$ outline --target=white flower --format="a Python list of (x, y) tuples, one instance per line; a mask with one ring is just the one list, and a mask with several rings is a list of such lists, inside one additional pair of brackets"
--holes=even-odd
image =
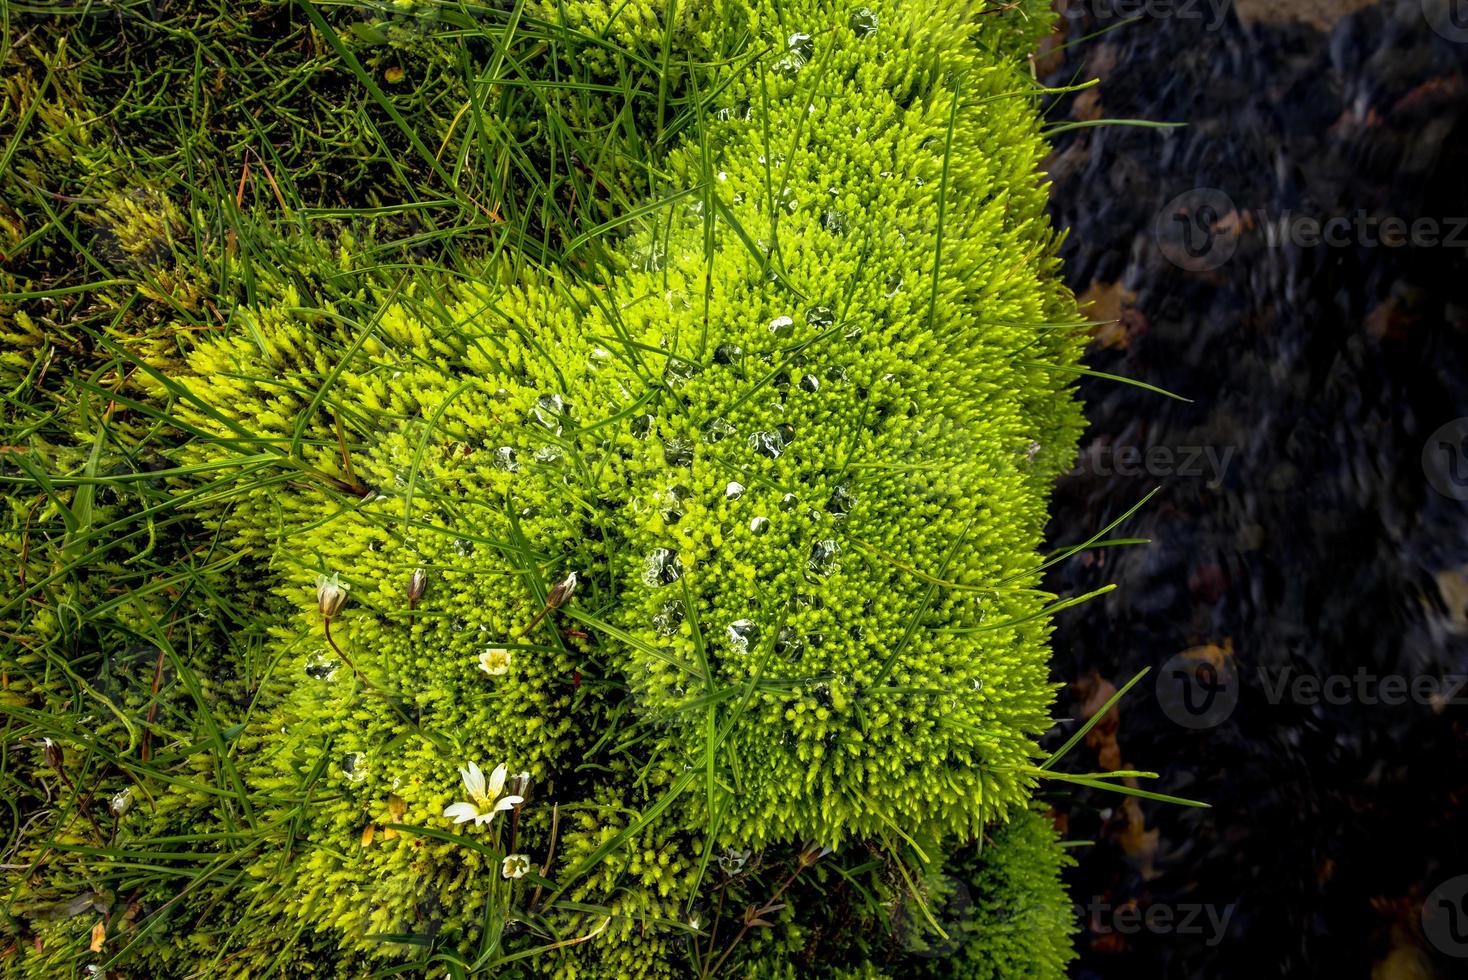
[(519, 879), (529, 871), (531, 864), (529, 856), (525, 854), (510, 854), (502, 859), (502, 876), (507, 879)]
[(501, 676), (506, 674), (510, 669), (512, 658), (510, 651), (504, 648), (488, 648), (479, 655), (478, 667), (489, 676)]
[(316, 579), (318, 606), (324, 618), (329, 620), (336, 616), (346, 602), (349, 586), (340, 583), (338, 575), (334, 573), (329, 577), (319, 574)]
[(467, 769), (459, 769), (469, 801), (454, 803), (445, 809), (443, 815), (454, 818), (454, 824), (472, 821), (477, 825), (490, 822), (496, 813), (510, 809), (524, 801), (520, 795), (501, 795), (507, 776), (507, 766), (503, 764), (496, 767), (490, 775), (487, 783), (484, 775), (475, 763), (470, 762)]

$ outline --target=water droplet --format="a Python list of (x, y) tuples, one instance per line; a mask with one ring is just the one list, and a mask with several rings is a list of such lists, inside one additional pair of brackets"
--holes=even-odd
[(844, 339), (851, 340), (859, 340), (863, 335), (863, 329), (859, 326), (855, 326), (843, 334)]
[(726, 635), (734, 652), (741, 655), (747, 654), (752, 646), (758, 643), (760, 632), (758, 626), (748, 619), (742, 619), (730, 623), (726, 628)]
[(824, 577), (828, 576), (834, 572), (837, 566), (836, 558), (840, 550), (839, 545), (834, 540), (824, 539), (813, 544), (807, 566), (812, 573)]
[(473, 555), (474, 551), (474, 546), (472, 542), (464, 538), (456, 537), (452, 540), (452, 546), (457, 555), (464, 557), (468, 557)]
[(757, 516), (750, 521), (749, 527), (752, 533), (759, 535), (763, 535), (769, 530), (770, 522), (768, 518), (763, 516)]
[(684, 515), (683, 504), (691, 498), (692, 492), (686, 486), (678, 485), (671, 488), (667, 493), (661, 514), (665, 523), (671, 525), (678, 523)]
[(543, 426), (559, 436), (562, 431), (563, 423), (570, 423), (570, 409), (559, 394), (543, 394), (538, 397), (532, 410), (535, 418)]
[(668, 548), (657, 548), (644, 559), (642, 578), (644, 584), (654, 588), (668, 585), (679, 580), (683, 573), (683, 565), (677, 553)]
[(798, 387), (807, 392), (814, 393), (818, 391), (820, 386), (819, 379), (814, 375), (808, 374), (803, 376)]
[(552, 464), (559, 461), (562, 458), (563, 452), (560, 447), (548, 445), (540, 447), (535, 453), (533, 458), (538, 462), (544, 464)]
[(845, 233), (845, 218), (839, 211), (828, 209), (822, 212), (820, 219), (820, 226), (828, 232), (839, 235)]
[(313, 679), (328, 681), (333, 679), (339, 667), (339, 661), (321, 652), (317, 652), (311, 655), (306, 662), (304, 669), (306, 674)]
[(801, 32), (794, 32), (787, 38), (785, 54), (774, 65), (772, 70), (785, 77), (793, 77), (801, 71), (810, 60), (814, 52), (814, 42), (811, 35)]
[(725, 496), (726, 500), (736, 500), (745, 492), (745, 486), (737, 481), (731, 481), (726, 485)]
[(776, 337), (781, 339), (790, 337), (793, 333), (793, 326), (794, 322), (792, 317), (783, 315), (773, 319), (770, 323), (770, 330)]
[(870, 37), (875, 34), (878, 28), (879, 20), (877, 14), (868, 7), (861, 7), (852, 12), (849, 23), (852, 30), (858, 38), (863, 39)]
[(670, 357), (666, 366), (665, 377), (669, 384), (680, 387), (700, 372), (700, 368), (693, 362), (676, 358)]
[(787, 493), (783, 495), (779, 506), (781, 510), (788, 512), (794, 509), (798, 504), (798, 499), (796, 495), (792, 493)]
[(817, 329), (826, 329), (835, 323), (835, 314), (829, 307), (817, 306), (806, 310), (805, 317), (808, 324)]
[(855, 507), (855, 498), (847, 484), (843, 483), (833, 488), (826, 505), (826, 511), (843, 518)]
[(368, 769), (366, 756), (361, 753), (348, 753), (341, 759), (341, 771), (350, 782), (356, 783), (360, 782), (366, 778)]
[(728, 436), (735, 433), (736, 429), (724, 419), (716, 418), (707, 423), (703, 430), (704, 439), (710, 443), (718, 443)]
[(884, 298), (890, 298), (896, 295), (902, 288), (904, 281), (903, 276), (899, 273), (892, 273), (885, 279), (885, 287)]
[(779, 432), (773, 431), (760, 430), (753, 433), (748, 439), (748, 447), (757, 453), (772, 459), (777, 459), (782, 455), (784, 448), (784, 440)]
[(678, 437), (673, 437), (664, 441), (663, 448), (663, 454), (666, 463), (671, 466), (687, 467), (692, 465), (694, 457), (694, 447), (689, 441)]
[(793, 425), (789, 423), (781, 423), (777, 428), (777, 432), (785, 445), (789, 445), (795, 441), (796, 433)]
[(676, 633), (684, 618), (684, 606), (682, 602), (674, 600), (666, 600), (660, 606), (658, 611), (653, 618), (653, 625), (658, 634), (664, 636), (671, 636)]
[(611, 362), (612, 356), (610, 352), (600, 347), (593, 349), (588, 356), (588, 367), (592, 370), (600, 370), (607, 366)]
[(826, 374), (827, 380), (833, 383), (839, 383), (844, 382), (847, 378), (847, 372), (845, 367), (840, 365), (832, 365), (827, 369)]
[(796, 630), (791, 627), (787, 626), (781, 628), (778, 633), (775, 644), (775, 651), (788, 659), (795, 660), (803, 648), (803, 641)]
[(655, 423), (655, 417), (650, 414), (643, 414), (632, 418), (630, 425), (631, 432), (637, 439), (646, 439), (651, 433)]
[(507, 472), (518, 472), (519, 466), (516, 452), (512, 447), (503, 446), (494, 451), (492, 458), (492, 465), (495, 469)]
[(741, 347), (731, 344), (725, 344), (719, 346), (715, 351), (713, 358), (714, 364), (725, 365), (732, 365), (738, 363), (742, 358), (743, 352)]

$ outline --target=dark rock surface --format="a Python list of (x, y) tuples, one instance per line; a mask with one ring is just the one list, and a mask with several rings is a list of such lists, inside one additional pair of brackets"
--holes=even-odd
[[(1091, 424), (1078, 468), (1059, 485), (1051, 534), (1056, 545), (1082, 541), (1159, 486), (1161, 491), (1116, 534), (1152, 539), (1151, 545), (1093, 551), (1056, 566), (1048, 587), (1068, 596), (1119, 582), (1118, 591), (1061, 615), (1054, 641), (1062, 712), (1080, 720), (1144, 667), (1153, 671), (1060, 767), (1078, 773), (1116, 766), (1160, 773), (1146, 788), (1212, 802), (1207, 811), (1090, 792), (1055, 794), (1070, 837), (1097, 843), (1079, 851), (1071, 887), (1083, 912), (1076, 977), (1418, 978), (1468, 976), (1468, 902), (1446, 932), (1457, 876), (1468, 872), (1468, 684), (1451, 704), (1452, 675), (1468, 675), (1468, 429), (1436, 431), (1468, 413), (1468, 37), (1432, 28), (1419, 0), (1389, 1), (1341, 16), (1332, 28), (1241, 19), (1202, 3), (1126, 4), (1137, 21), (1040, 59), (1041, 78), (1055, 86), (1100, 76), (1099, 89), (1058, 98), (1053, 122), (1132, 117), (1188, 124), (1172, 131), (1114, 126), (1070, 130), (1055, 138), (1053, 218), (1070, 232), (1063, 252), (1071, 284), (1100, 320), (1088, 365), (1184, 394), (1191, 404), (1097, 378), (1082, 385)], [(1210, 728), (1157, 696), (1217, 676), (1238, 704)], [(1103, 0), (1067, 8), (1062, 37), (1072, 41), (1125, 19)], [(1308, 220), (1348, 219), (1315, 244)], [(1423, 905), (1437, 909), (1425, 933)]]

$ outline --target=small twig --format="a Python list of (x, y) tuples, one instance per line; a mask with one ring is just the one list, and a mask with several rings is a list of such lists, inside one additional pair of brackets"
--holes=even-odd
[(750, 906), (746, 909), (740, 931), (733, 941), (720, 957), (710, 972), (716, 975), (728, 958), (754, 925), (759, 924), (765, 914), (777, 911), (784, 907), (779, 901), (782, 896), (804, 870), (812, 865), (825, 853), (825, 849), (808, 846), (799, 855), (796, 868), (785, 880), (766, 903), (760, 906)]
[[(548, 878), (557, 843), (559, 818), (558, 803), (554, 803), (553, 808), (551, 833), (546, 858), (541, 868), (540, 878)], [(537, 884), (530, 900), (528, 908), (534, 909), (538, 903), (543, 886)]]

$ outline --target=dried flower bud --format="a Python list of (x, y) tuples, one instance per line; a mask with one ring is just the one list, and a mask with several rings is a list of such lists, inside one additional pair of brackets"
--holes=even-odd
[(45, 764), (50, 768), (58, 772), (62, 770), (64, 763), (64, 757), (61, 748), (49, 738), (43, 738), (43, 751)]
[(335, 617), (345, 604), (349, 587), (340, 583), (338, 575), (334, 573), (329, 577), (320, 574), (316, 580), (318, 605), (323, 617), (329, 620)]
[(563, 606), (573, 595), (577, 585), (577, 574), (573, 571), (563, 580), (551, 588), (547, 596), (546, 605), (547, 609), (557, 609)]
[(427, 574), (424, 568), (418, 567), (411, 573), (407, 587), (408, 606), (410, 610), (414, 609), (417, 603), (425, 593), (427, 582)]
[(125, 789), (112, 796), (109, 802), (109, 809), (114, 817), (121, 817), (131, 809), (133, 802), (133, 797), (130, 789)]

